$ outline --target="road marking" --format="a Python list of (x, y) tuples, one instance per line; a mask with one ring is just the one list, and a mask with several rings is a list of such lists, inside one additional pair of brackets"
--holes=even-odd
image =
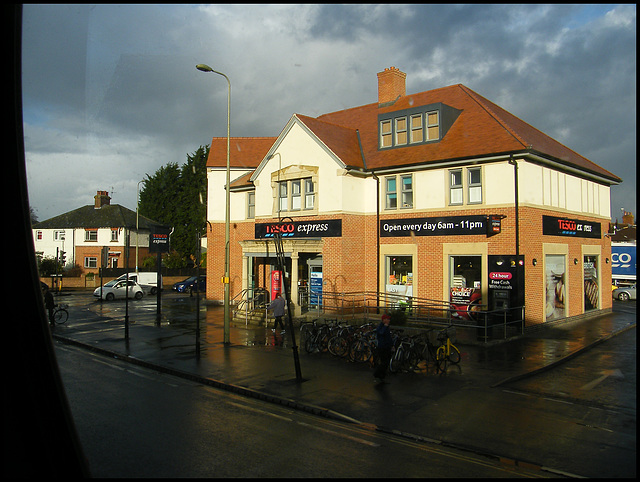
[(380, 445), (374, 442), (369, 441), (361, 438), (355, 437), (342, 433), (320, 427), (308, 424), (307, 423), (298, 421), (297, 423), (300, 425), (320, 431), (360, 443), (368, 446), (375, 447), (379, 447)]
[(617, 378), (624, 378), (624, 376), (618, 368), (613, 370), (605, 370), (601, 372), (602, 374), (601, 376), (582, 386), (579, 390), (590, 390), (592, 389), (605, 380), (610, 376)]
[(263, 415), (267, 415), (284, 421), (293, 422), (293, 419), (286, 417), (267, 411), (256, 408), (250, 407), (246, 405), (238, 403), (232, 402), (227, 402), (227, 404), (243, 409), (254, 412), (259, 413)]

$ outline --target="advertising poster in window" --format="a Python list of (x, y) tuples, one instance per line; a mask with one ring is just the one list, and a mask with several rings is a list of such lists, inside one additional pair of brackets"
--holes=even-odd
[(475, 312), (481, 308), (481, 293), (479, 288), (455, 287), (450, 287), (450, 297), (451, 307), (453, 311), (451, 316), (464, 320), (476, 321), (477, 317)]
[(546, 288), (546, 322), (565, 317), (565, 299), (566, 295), (565, 278), (565, 255), (546, 255), (545, 262)]
[(584, 307), (585, 311), (597, 309), (599, 308), (599, 285), (597, 275), (597, 256), (584, 256), (583, 264), (584, 268)]

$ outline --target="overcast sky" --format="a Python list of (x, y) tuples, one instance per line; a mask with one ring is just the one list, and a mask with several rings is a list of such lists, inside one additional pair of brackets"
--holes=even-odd
[(188, 154), (211, 142), (212, 136), (226, 136), (227, 82), (219, 75), (197, 71), (194, 65), (204, 62), (231, 79), (231, 136), (278, 136), (293, 113), (315, 116), (377, 101), (377, 73), (393, 65), (407, 74), (407, 94), (461, 83), (625, 180), (612, 188), (611, 217), (621, 219), (621, 207), (636, 214), (636, 5), (183, 5), (23, 5), (23, 106), (29, 201), (41, 221), (91, 203), (97, 190), (109, 191), (113, 202), (135, 210), (137, 183), (171, 161), (183, 165)]

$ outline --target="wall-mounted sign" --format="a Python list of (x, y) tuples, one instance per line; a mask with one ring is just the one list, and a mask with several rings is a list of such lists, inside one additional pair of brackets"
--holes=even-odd
[(160, 227), (156, 227), (150, 232), (149, 243), (149, 253), (168, 253), (170, 249), (169, 238), (171, 232), (169, 228)]
[(500, 215), (488, 215), (487, 235), (488, 237), (501, 233), (501, 220), (506, 216)]
[(342, 219), (335, 220), (307, 221), (287, 221), (280, 223), (255, 223), (255, 239), (269, 238), (273, 238), (276, 234), (280, 234), (282, 238), (339, 237), (342, 235)]
[(468, 216), (457, 216), (426, 218), (392, 219), (380, 221), (380, 237), (423, 236), (471, 235), (487, 235), (487, 224), (488, 220), (486, 215), (470, 215)]
[(587, 238), (601, 238), (601, 224), (597, 222), (584, 221), (580, 220), (556, 217), (543, 215), (543, 235), (550, 235)]

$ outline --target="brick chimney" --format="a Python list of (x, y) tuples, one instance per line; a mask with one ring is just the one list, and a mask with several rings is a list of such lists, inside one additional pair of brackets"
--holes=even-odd
[(378, 80), (378, 99), (379, 104), (394, 102), (396, 101), (398, 97), (406, 95), (406, 73), (402, 72), (394, 66), (384, 69), (384, 71), (377, 74)]
[(97, 191), (97, 195), (95, 196), (94, 197), (95, 203), (94, 207), (99, 210), (102, 206), (106, 205), (110, 205), (110, 198), (107, 191)]

